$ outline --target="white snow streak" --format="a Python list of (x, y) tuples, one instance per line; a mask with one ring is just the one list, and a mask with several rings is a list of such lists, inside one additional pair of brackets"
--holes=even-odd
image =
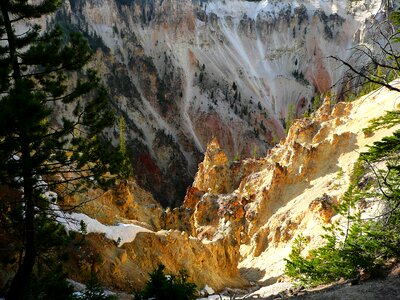
[(84, 214), (80, 213), (66, 213), (64, 214), (60, 211), (58, 211), (57, 221), (65, 226), (67, 230), (80, 231), (81, 227), (80, 224), (82, 220), (86, 225), (87, 233), (98, 233), (105, 234), (106, 238), (113, 240), (118, 243), (118, 246), (128, 243), (132, 242), (135, 238), (137, 233), (142, 232), (153, 232), (143, 227), (132, 224), (123, 224), (121, 223), (114, 226), (109, 226), (105, 225), (94, 219)]

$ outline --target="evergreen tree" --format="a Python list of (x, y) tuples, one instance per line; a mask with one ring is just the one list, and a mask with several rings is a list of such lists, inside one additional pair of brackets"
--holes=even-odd
[(120, 132), (119, 143), (119, 151), (116, 155), (120, 158), (119, 167), (119, 174), (124, 178), (130, 177), (133, 175), (132, 164), (132, 163), (129, 157), (126, 145), (125, 126), (125, 121), (123, 117), (121, 116), (119, 120), (119, 128)]
[(196, 286), (194, 283), (188, 281), (189, 277), (186, 270), (180, 270), (177, 274), (165, 275), (165, 266), (160, 263), (153, 272), (149, 274), (149, 279), (146, 283), (144, 289), (140, 292), (135, 294), (134, 299), (139, 300), (149, 299), (166, 300), (172, 299), (181, 300), (187, 300), (196, 299), (196, 293), (197, 295)]
[(295, 107), (293, 103), (291, 103), (288, 105), (288, 109), (285, 121), (285, 126), (286, 132), (287, 134), (295, 118)]
[[(84, 179), (87, 184), (96, 183), (105, 183), (107, 178), (103, 176), (116, 163), (110, 164), (107, 151), (112, 147), (103, 147), (100, 136), (104, 128), (113, 122), (113, 116), (109, 109), (106, 93), (94, 71), (83, 68), (92, 55), (87, 43), (80, 34), (75, 33), (65, 36), (59, 27), (45, 31), (34, 21), (55, 11), (61, 4), (62, 0), (42, 0), (38, 1), (20, 0), (1, 0), (0, 5), (0, 37), (2, 41), (0, 48), (0, 186), (8, 186), (21, 193), (13, 199), (1, 198), (1, 216), (6, 216), (10, 223), (21, 230), (17, 236), (21, 236), (21, 253), (17, 271), (7, 294), (7, 299), (25, 299), (29, 286), (41, 243), (38, 228), (44, 227), (37, 223), (51, 221), (51, 200), (45, 196), (46, 189), (68, 192), (77, 190)], [(54, 110), (61, 105), (67, 105), (74, 110), (69, 116), (54, 116)]]

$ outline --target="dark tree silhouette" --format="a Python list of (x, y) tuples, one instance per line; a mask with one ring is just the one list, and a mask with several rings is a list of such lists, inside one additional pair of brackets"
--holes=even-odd
[[(63, 2), (59, 0), (42, 0), (38, 1), (18, 0), (1, 0), (0, 5), (0, 154), (0, 185), (10, 187), (20, 193), (12, 199), (1, 199), (1, 215), (16, 228), (20, 228), (21, 244), (18, 269), (9, 289), (7, 299), (24, 299), (38, 254), (38, 246), (41, 242), (38, 238), (38, 223), (51, 216), (51, 207), (49, 198), (44, 195), (46, 188), (68, 193), (79, 190), (83, 179), (89, 184), (108, 182), (105, 173), (118, 166), (117, 156), (110, 152), (113, 147), (104, 147), (104, 140), (100, 138), (102, 131), (114, 121), (108, 102), (107, 94), (95, 72), (84, 67), (92, 55), (86, 40), (76, 33), (64, 34), (59, 27), (44, 30), (37, 24), (39, 19), (55, 11)], [(68, 106), (69, 112), (62, 116), (54, 116), (55, 109), (62, 105)], [(42, 211), (41, 218), (36, 217)], [(4, 205), (5, 201), (11, 205)]]

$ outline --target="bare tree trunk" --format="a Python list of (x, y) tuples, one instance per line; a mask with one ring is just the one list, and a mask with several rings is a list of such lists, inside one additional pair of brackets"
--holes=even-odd
[[(31, 276), (37, 255), (36, 248), (35, 234), (34, 217), (35, 208), (34, 203), (33, 184), (33, 174), (32, 169), (30, 166), (30, 153), (27, 141), (23, 141), (21, 157), (23, 172), (23, 180), (25, 209), (24, 228), (24, 255), (22, 263), (19, 267), (15, 276), (12, 282), (6, 298), (8, 300), (16, 300), (23, 299), (25, 294), (29, 288)], [(25, 138), (22, 135), (21, 138)]]
[(24, 249), (25, 247), (24, 255), (22, 263), (18, 269), (16, 274), (12, 281), (11, 286), (6, 296), (6, 300), (17, 300), (24, 299), (25, 294), (29, 288), (31, 275), (32, 273), (36, 258), (35, 232), (34, 221), (34, 207), (32, 190), (32, 186), (30, 187), (26, 184), (24, 184), (24, 198), (26, 207), (25, 212), (25, 223), (24, 234), (25, 242)]

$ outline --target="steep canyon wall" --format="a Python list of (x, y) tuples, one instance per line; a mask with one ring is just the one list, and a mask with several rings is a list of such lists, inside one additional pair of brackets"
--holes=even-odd
[[(231, 0), (194, 1), (184, 0), (142, 0), (138, 1), (116, 0), (69, 0), (55, 18), (67, 28), (82, 30), (96, 51), (96, 59), (93, 63), (105, 79), (118, 114), (126, 119), (128, 147), (135, 162), (135, 171), (141, 183), (145, 183), (165, 205), (176, 205), (182, 201), (186, 188), (190, 184), (208, 142), (215, 135), (230, 159), (236, 156), (262, 155), (285, 135), (285, 118), (292, 112), (299, 115), (308, 110), (315, 93), (327, 92), (335, 83), (335, 92), (340, 93), (344, 69), (328, 56), (333, 55), (348, 59), (352, 45), (363, 39), (366, 19), (377, 12), (382, 3), (376, 0), (358, 2), (341, 0), (329, 1), (253, 1)], [(117, 144), (119, 131), (117, 127), (108, 133)]]
[[(167, 272), (177, 272), (181, 269), (188, 270), (190, 278), (201, 288), (207, 285), (218, 290), (228, 287), (249, 287), (252, 282), (257, 285), (266, 285), (274, 283), (282, 276), (285, 262), (295, 238), (301, 234), (310, 241), (309, 247), (321, 246), (323, 226), (342, 219), (334, 213), (333, 205), (340, 202), (350, 183), (354, 165), (362, 151), (366, 151), (368, 145), (400, 128), (380, 129), (372, 134), (364, 134), (363, 130), (371, 120), (398, 106), (398, 93), (382, 89), (351, 103), (340, 103), (333, 105), (328, 97), (313, 117), (295, 121), (286, 138), (270, 150), (265, 157), (231, 161), (220, 147), (217, 139), (213, 139), (208, 145), (203, 162), (199, 166), (194, 182), (187, 192), (183, 205), (175, 209), (163, 211), (154, 199), (136, 184), (120, 184), (114, 192), (108, 192), (96, 200), (80, 208), (82, 212), (107, 224), (124, 223), (123, 228), (133, 224), (142, 227), (132, 239), (120, 241), (107, 238), (108, 230), (103, 235), (100, 231), (90, 233), (82, 249), (77, 249), (73, 262), (67, 266), (74, 279), (81, 281), (85, 279), (84, 275), (94, 269), (106, 286), (126, 291), (143, 286), (148, 274), (161, 262), (167, 267)], [(361, 209), (370, 215), (377, 212), (375, 199), (364, 199)]]

